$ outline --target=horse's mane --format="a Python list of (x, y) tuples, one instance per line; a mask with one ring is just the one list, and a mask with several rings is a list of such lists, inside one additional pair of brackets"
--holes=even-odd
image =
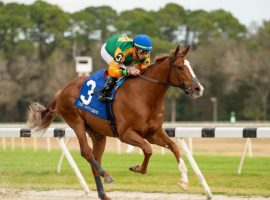
[(146, 68), (143, 70), (142, 69), (142, 74), (143, 74), (147, 71), (153, 67), (157, 64), (159, 64), (169, 57), (172, 56), (175, 52), (175, 50), (171, 50), (169, 54), (164, 54), (160, 56), (156, 57), (155, 57), (154, 61), (155, 61), (154, 63), (150, 65)]
[(146, 68), (142, 70), (141, 69), (141, 74), (144, 74), (145, 72), (150, 70), (151, 71), (150, 69), (154, 67), (155, 65), (159, 64), (169, 57), (171, 55), (165, 54), (162, 55), (157, 57), (156, 56), (154, 60), (155, 62), (154, 63), (150, 65)]
[(155, 58), (154, 61), (155, 59), (155, 64), (158, 64), (163, 61), (170, 56), (167, 54), (163, 54), (165, 55), (162, 55), (158, 57)]
[[(158, 64), (166, 59), (171, 56), (175, 53), (175, 50), (171, 50), (169, 54), (164, 54), (155, 58), (154, 61), (155, 59), (155, 64)], [(181, 55), (181, 53), (178, 53), (178, 55)]]

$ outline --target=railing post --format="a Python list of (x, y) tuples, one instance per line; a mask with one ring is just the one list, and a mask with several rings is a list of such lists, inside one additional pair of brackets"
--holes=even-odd
[(192, 155), (185, 142), (183, 138), (178, 138), (179, 143), (187, 157), (191, 166), (198, 178), (204, 188), (205, 191), (207, 196), (207, 199), (212, 199), (212, 193), (206, 181), (197, 164)]

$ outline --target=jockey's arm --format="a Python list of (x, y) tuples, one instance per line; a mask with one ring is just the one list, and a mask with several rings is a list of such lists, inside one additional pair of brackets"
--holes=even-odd
[(114, 54), (114, 59), (109, 62), (109, 68), (108, 70), (109, 76), (117, 78), (119, 78), (123, 76), (128, 74), (128, 72), (124, 64), (125, 58), (121, 49), (119, 48), (117, 48)]
[(109, 76), (117, 78), (119, 78), (128, 74), (128, 72), (126, 68), (123, 64), (118, 63), (114, 60), (113, 60), (109, 63), (109, 67), (108, 70)]
[(128, 74), (135, 75), (135, 76), (139, 74), (141, 70), (145, 69), (146, 68), (150, 65), (150, 54), (147, 54), (145, 58), (140, 62), (139, 61), (137, 70), (135, 67), (127, 67), (123, 64), (126, 58), (125, 59), (124, 55), (119, 47), (114, 54), (114, 59), (110, 61), (109, 66), (108, 72), (111, 77), (119, 78)]

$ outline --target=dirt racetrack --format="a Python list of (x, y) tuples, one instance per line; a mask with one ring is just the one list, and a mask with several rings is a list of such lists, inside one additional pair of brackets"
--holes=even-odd
[[(82, 190), (62, 190), (40, 191), (31, 190), (25, 191), (24, 190), (12, 189), (0, 188), (0, 199), (3, 200), (98, 200), (97, 193), (94, 191), (90, 192), (87, 196)], [(184, 194), (176, 194), (154, 193), (127, 192), (120, 192), (117, 191), (113, 192), (108, 192), (107, 194), (111, 199), (116, 200), (175, 200), (205, 200), (206, 196), (202, 195)], [(221, 195), (214, 195), (213, 198), (215, 200), (270, 200), (270, 198), (260, 197), (247, 197), (235, 196), (229, 197)]]

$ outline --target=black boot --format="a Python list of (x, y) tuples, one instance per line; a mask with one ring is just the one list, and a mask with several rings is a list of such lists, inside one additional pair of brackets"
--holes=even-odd
[(117, 80), (117, 78), (111, 77), (109, 77), (105, 84), (103, 88), (100, 92), (99, 100), (105, 102), (111, 102), (113, 100), (111, 96), (111, 90), (115, 84)]

